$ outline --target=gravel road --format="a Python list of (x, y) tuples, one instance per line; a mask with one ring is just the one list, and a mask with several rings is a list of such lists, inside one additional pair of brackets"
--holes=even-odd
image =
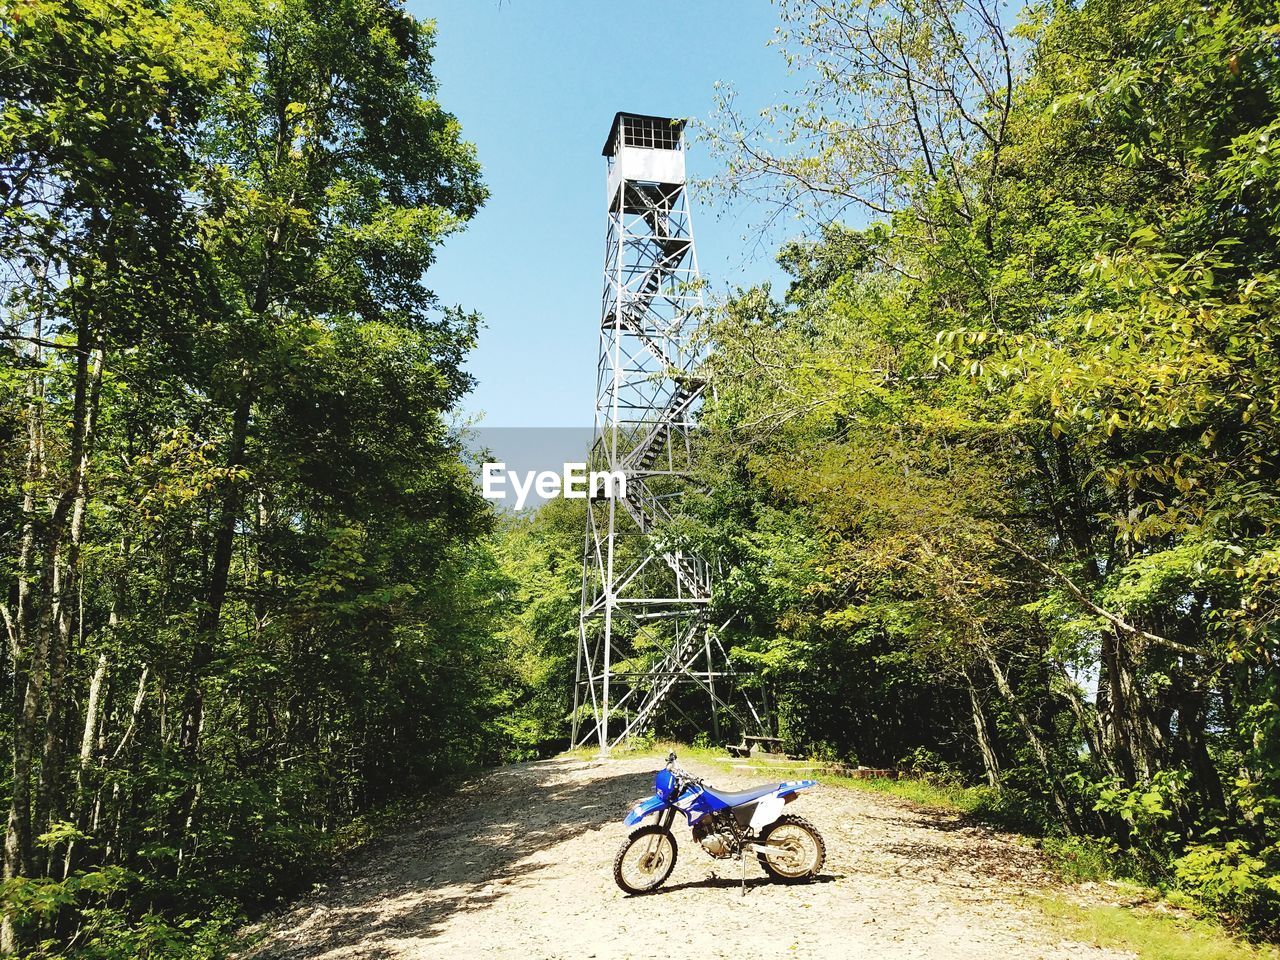
[[(443, 960), (447, 958), (647, 958), (669, 956), (747, 960), (775, 957), (1066, 960), (1118, 960), (1132, 955), (1061, 939), (1027, 900), (1055, 886), (1036, 851), (1015, 838), (886, 796), (838, 788), (809, 790), (790, 809), (813, 821), (825, 836), (828, 855), (822, 876), (812, 884), (791, 888), (770, 883), (752, 862), (743, 896), (736, 862), (712, 860), (693, 843), (685, 826), (677, 824), (678, 863), (666, 887), (649, 896), (627, 897), (613, 884), (612, 859), (627, 831), (620, 821), (630, 803), (649, 792), (657, 762), (650, 757), (595, 760), (567, 757), (500, 768), (469, 783), (440, 806), (438, 812), (364, 850), (339, 875), (281, 914), (246, 932), (257, 943), (239, 956), (244, 960)], [(687, 768), (724, 788), (741, 789), (761, 781), (761, 774), (729, 772), (689, 762)]]

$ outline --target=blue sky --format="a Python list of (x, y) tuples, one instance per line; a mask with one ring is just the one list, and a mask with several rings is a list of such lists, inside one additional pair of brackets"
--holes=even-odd
[[(733, 82), (741, 106), (754, 110), (781, 99), (789, 82), (781, 53), (767, 46), (778, 19), (768, 0), (647, 0), (642, 4), (574, 0), (408, 0), (412, 13), (438, 21), (436, 72), (442, 104), (460, 118), (466, 137), (476, 143), (492, 197), (465, 232), (449, 240), (427, 280), (444, 302), (480, 311), (487, 323), (468, 368), (480, 382), (464, 408), (491, 427), (590, 426), (605, 223), (603, 143), (616, 110), (701, 118), (711, 111), (716, 81)], [(750, 211), (718, 211), (695, 198), (694, 219), (700, 266), (715, 290), (779, 276), (769, 254), (742, 239), (752, 220)], [(691, 178), (713, 174), (712, 158), (695, 144), (688, 159)]]

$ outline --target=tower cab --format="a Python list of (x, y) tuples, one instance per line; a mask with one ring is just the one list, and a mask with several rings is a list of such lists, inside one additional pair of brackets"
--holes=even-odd
[(685, 183), (684, 120), (620, 112), (615, 116), (602, 153), (608, 160), (607, 195), (609, 210), (617, 212), (620, 203), (624, 213), (639, 213), (652, 206), (654, 194), (668, 196), (678, 193)]

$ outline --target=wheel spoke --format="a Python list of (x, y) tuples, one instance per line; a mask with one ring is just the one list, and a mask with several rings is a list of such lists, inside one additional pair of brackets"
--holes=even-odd
[(669, 834), (656, 832), (635, 839), (620, 856), (619, 870), (628, 887), (637, 891), (646, 891), (655, 888), (665, 880), (673, 864), (675, 854), (673, 841)]
[(818, 857), (818, 843), (809, 831), (795, 824), (783, 823), (776, 827), (769, 833), (763, 852), (769, 863), (777, 872), (788, 877), (802, 877), (815, 869)]

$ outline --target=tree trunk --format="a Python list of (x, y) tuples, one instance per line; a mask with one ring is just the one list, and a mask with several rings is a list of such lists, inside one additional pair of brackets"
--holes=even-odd
[(970, 700), (976, 738), (989, 785), (998, 790), (1001, 789), (1000, 772), (998, 758), (982, 705), (980, 696), (966, 669), (963, 674)]
[(1090, 708), (1078, 690), (1075, 682), (1061, 662), (1054, 660), (1054, 665), (1063, 684), (1063, 696), (1076, 719), (1078, 725), (1090, 751), (1112, 776), (1119, 776), (1119, 770), (1107, 745), (1101, 720), (1096, 710), (1090, 713)]
[[(83, 832), (87, 830), (92, 794), (87, 782), (99, 725), (101, 721), (103, 692), (108, 670), (108, 659), (105, 652), (99, 654), (95, 669), (90, 681), (77, 767), (75, 786), (75, 826)], [(62, 875), (64, 879), (71, 874), (75, 860), (76, 844), (73, 840), (68, 846), (64, 858)], [(115, 621), (115, 610), (111, 615), (112, 627)]]
[[(43, 378), (36, 373), (29, 386), (27, 409), (27, 454), (24, 475), (22, 511), (23, 519), (17, 570), (17, 602), (12, 644), (13, 676), (12, 700), (13, 758), (13, 784), (5, 837), (3, 875), (6, 880), (26, 874), (30, 848), (30, 818), (31, 741), (21, 734), (31, 668), (30, 627), (36, 617), (32, 592), (36, 535), (36, 489), (44, 471), (43, 422)], [(6, 910), (0, 920), (0, 952), (16, 953), (20, 947), (12, 915)], [(42, 322), (38, 313), (33, 323), (34, 340), (38, 345), (42, 336)], [(40, 347), (34, 347), (35, 367), (41, 362)]]
[(1122, 631), (1116, 629), (1109, 633), (1103, 645), (1103, 660), (1108, 676), (1108, 690), (1112, 713), (1112, 728), (1118, 762), (1125, 780), (1130, 785), (1148, 781), (1160, 767), (1165, 738), (1150, 716), (1149, 705), (1140, 688), (1132, 666), (1129, 646)]
[(61, 693), (67, 672), (73, 628), (81, 620), (78, 612), (73, 616), (69, 595), (72, 584), (80, 586), (80, 564), (87, 503), (89, 470), (97, 419), (104, 359), (103, 350), (93, 352), (87, 373), (88, 381), (80, 431), (81, 438), (72, 471), (70, 522), (67, 532), (65, 558), (54, 557), (55, 583), (52, 598), (53, 641), (50, 652), (49, 686), (46, 697), (44, 740), (37, 793), (35, 823), (42, 825), (61, 818), (66, 808), (59, 778), (62, 773), (64, 716)]
[(1013, 712), (1048, 782), (1054, 804), (1060, 815), (1064, 827), (1071, 833), (1076, 829), (1075, 819), (1067, 802), (1059, 780), (1055, 774), (1047, 751), (1038, 733), (1018, 701), (1002, 668), (989, 648), (983, 643), (980, 648), (1000, 692)]
[[(34, 602), (30, 598), (29, 587), (33, 548), (20, 566), (20, 592), (29, 591), (19, 606), (18, 662), (27, 662), (13, 730), (14, 778), (6, 835), (4, 868), (6, 878), (30, 874), (33, 832), (47, 814), (57, 771), (48, 760), (56, 760), (58, 705), (54, 700), (65, 671), (65, 645), (61, 641), (64, 542), (77, 535), (73, 519), (75, 508), (82, 500), (91, 436), (93, 406), (96, 402), (95, 377), (100, 381), (102, 355), (98, 351), (90, 364), (90, 339), (86, 321), (77, 321), (73, 406), (69, 448), (69, 474), (66, 486), (54, 502), (43, 539), (42, 562)], [(44, 474), (42, 386), (38, 374), (29, 410), (27, 479), (29, 488)], [(0, 923), (0, 949), (17, 951), (21, 944), (8, 912)], [(45, 733), (34, 807), (31, 782), (35, 769), (36, 744), (41, 732)], [(29, 489), (24, 501), (28, 522), (34, 526), (34, 491)], [(35, 623), (34, 640), (27, 641), (28, 624)], [(78, 542), (71, 547), (78, 564)], [(49, 750), (50, 725), (55, 746)], [(43, 609), (35, 616), (35, 603)], [(15, 667), (15, 679), (22, 672)]]
[[(203, 719), (204, 700), (201, 680), (203, 672), (213, 660), (225, 601), (234, 546), (234, 533), (240, 505), (239, 486), (233, 476), (227, 481), (220, 505), (204, 612), (198, 624), (190, 672), (190, 680), (179, 743), (192, 756), (198, 751), (199, 737)], [(252, 392), (246, 375), (233, 416), (231, 438), (227, 461), (228, 470), (235, 471), (243, 466), (252, 401)]]
[[(236, 522), (240, 511), (240, 487), (234, 474), (227, 479), (220, 504), (204, 610), (197, 626), (179, 732), (179, 745), (187, 757), (192, 785), (174, 807), (171, 828), (179, 854), (174, 876), (181, 874), (188, 856), (187, 839), (194, 828), (202, 787), (200, 765), (200, 743), (205, 721), (204, 673), (215, 658), (234, 550)], [(253, 398), (247, 370), (233, 415), (232, 428), (227, 460), (228, 469), (233, 472), (243, 467)]]

